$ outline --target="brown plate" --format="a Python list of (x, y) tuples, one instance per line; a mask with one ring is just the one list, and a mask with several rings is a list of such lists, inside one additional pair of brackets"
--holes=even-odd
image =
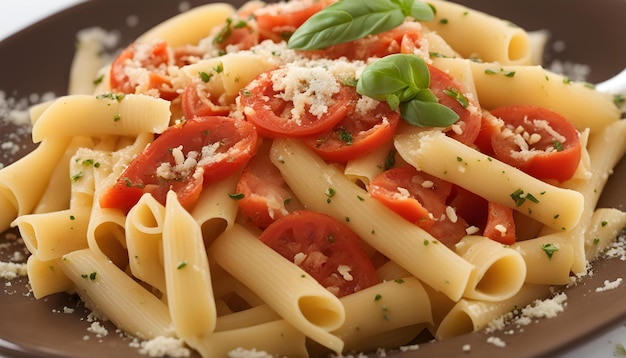
[[(108, 0), (91, 0), (54, 15), (0, 42), (0, 89), (18, 99), (32, 94), (52, 91), (59, 96), (66, 93), (68, 74), (73, 53), (76, 32), (83, 28), (98, 26), (108, 30), (117, 29), (122, 33), (121, 45), (127, 44), (140, 33), (168, 17), (177, 13), (179, 2), (168, 0), (138, 0), (121, 3)], [(418, 351), (388, 354), (394, 357), (502, 357), (552, 356), (557, 353), (563, 353), (624, 321), (626, 317), (626, 285), (600, 293), (594, 292), (595, 288), (604, 286), (604, 280), (613, 281), (626, 273), (626, 262), (618, 259), (604, 259), (594, 265), (594, 276), (584, 278), (579, 285), (565, 290), (568, 297), (567, 309), (556, 318), (540, 320), (511, 335), (496, 333), (508, 346), (500, 348), (486, 342), (487, 334), (479, 332), (450, 339), (442, 342), (420, 344)], [(626, 45), (626, 32), (621, 24), (626, 10), (626, 1), (614, 0), (559, 0), (466, 0), (460, 2), (510, 20), (528, 30), (549, 29), (552, 41), (561, 41), (567, 45), (562, 51), (552, 51), (549, 45), (545, 60), (547, 64), (556, 59), (591, 65), (588, 81), (598, 82), (617, 74), (626, 64)], [(37, 301), (29, 293), (26, 278), (9, 281), (0, 280), (4, 291), (0, 293), (0, 355), (15, 357), (108, 357), (112, 356), (145, 357), (128, 344), (133, 340), (121, 336), (108, 324), (109, 334), (100, 338), (86, 330), (90, 324), (86, 318), (88, 313), (75, 297), (59, 294)], [(626, 160), (622, 160), (611, 177), (600, 202), (600, 206), (622, 208), (626, 202), (626, 194), (620, 184), (626, 182)], [(3, 234), (0, 238), (0, 260), (8, 261), (16, 246), (6, 247), (7, 238)], [(8, 159), (1, 158), (5, 165), (32, 149), (26, 136), (23, 141), (26, 148)], [(0, 140), (14, 129), (0, 121)], [(137, 15), (140, 23), (129, 28), (126, 21), (129, 15)], [(63, 313), (64, 307), (77, 308), (73, 314)], [(469, 352), (462, 351), (465, 344), (472, 346)], [(192, 0), (185, 2), (194, 5), (203, 1)], [(232, 1), (237, 7), (244, 1)]]

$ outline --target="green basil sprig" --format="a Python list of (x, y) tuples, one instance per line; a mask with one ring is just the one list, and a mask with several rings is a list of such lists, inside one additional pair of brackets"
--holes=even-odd
[(434, 12), (430, 5), (418, 0), (341, 0), (326, 7), (312, 16), (293, 33), (288, 42), (288, 47), (292, 49), (307, 50), (313, 50), (322, 49), (330, 46), (355, 40), (366, 36), (383, 32), (396, 27), (403, 23), (407, 16), (411, 16), (417, 21), (431, 21), (434, 17)]
[(417, 55), (393, 54), (385, 57), (371, 64), (365, 68), (357, 82), (356, 90), (360, 94), (381, 101), (386, 101), (392, 109), (400, 109), (401, 116), (409, 124), (422, 127), (446, 127), (453, 124), (459, 119), (458, 115), (448, 107), (440, 104), (433, 92), (429, 89), (430, 83), (430, 73), (424, 60)]

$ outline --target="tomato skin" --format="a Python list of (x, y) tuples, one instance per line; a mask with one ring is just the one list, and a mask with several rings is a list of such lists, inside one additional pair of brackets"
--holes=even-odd
[(290, 1), (288, 6), (283, 3), (271, 4), (256, 10), (254, 14), (260, 34), (263, 39), (270, 39), (277, 42), (283, 39), (283, 34), (293, 33), (299, 27), (310, 17), (333, 2), (335, 0), (321, 0), (317, 1), (304, 0)]
[(167, 100), (174, 100), (178, 95), (172, 87), (170, 80), (166, 75), (164, 68), (173, 63), (174, 57), (172, 52), (166, 42), (160, 41), (153, 44), (145, 44), (133, 43), (124, 49), (113, 62), (110, 69), (110, 83), (112, 91), (128, 94), (134, 94), (139, 83), (133, 83), (127, 73), (127, 69), (138, 65), (147, 72), (148, 81), (145, 85), (147, 89), (155, 89), (159, 91), (160, 97)]
[[(259, 238), (263, 242), (287, 259), (293, 262), (297, 261), (298, 265), (336, 296), (342, 297), (374, 285), (379, 282), (374, 266), (361, 247), (358, 236), (343, 223), (325, 214), (300, 209), (276, 221), (266, 228)], [(346, 279), (338, 270), (342, 265), (350, 268), (349, 274), (353, 279)], [(300, 261), (296, 255), (300, 256)]]
[[(227, 117), (213, 116), (209, 117), (198, 117), (169, 128), (160, 135), (133, 160), (118, 179), (116, 183), (98, 199), (102, 208), (117, 208), (127, 212), (144, 193), (150, 193), (158, 201), (164, 205), (168, 190), (173, 190), (177, 193), (178, 199), (186, 209), (193, 207), (203, 187), (223, 179), (245, 165), (256, 149), (257, 137), (253, 126), (249, 123)], [(190, 151), (197, 154), (196, 162), (177, 170), (158, 170), (163, 165), (176, 166), (174, 155), (181, 146), (180, 154), (186, 162), (190, 159)], [(203, 148), (207, 149), (207, 153), (202, 154)]]
[(488, 214), (487, 221), (483, 235), (493, 240), (501, 243), (505, 245), (511, 245), (515, 243), (516, 239), (515, 223), (513, 216), (513, 210), (499, 203), (493, 202), (488, 202)]
[(352, 87), (353, 108), (340, 123), (330, 130), (320, 134), (303, 138), (303, 142), (325, 160), (337, 162), (345, 162), (370, 152), (392, 139), (400, 122), (400, 116), (398, 112), (391, 110), (387, 103), (381, 102), (375, 107), (364, 113), (358, 110), (356, 104), (360, 97)]
[(397, 27), (387, 31), (374, 35), (364, 37), (364, 38), (340, 44), (334, 45), (322, 50), (305, 51), (304, 53), (311, 57), (321, 56), (327, 58), (337, 59), (341, 57), (344, 57), (350, 60), (362, 60), (366, 61), (373, 57), (381, 58), (391, 54), (401, 53), (408, 54), (412, 54), (420, 47), (419, 42), (422, 37), (420, 24), (415, 22), (405, 22)]
[(351, 109), (351, 93), (347, 86), (342, 85), (338, 93), (331, 97), (334, 103), (329, 105), (327, 111), (318, 118), (306, 110), (299, 122), (289, 117), (290, 108), (294, 107), (293, 103), (277, 97), (277, 93), (273, 89), (273, 84), (271, 77), (273, 70), (262, 73), (242, 91), (240, 98), (247, 120), (255, 124), (260, 135), (270, 138), (287, 137), (303, 137), (321, 133), (330, 129), (342, 120)]
[[(491, 114), (503, 120), (505, 125), (498, 134), (492, 136), (491, 143), (496, 158), (517, 168), (536, 178), (544, 180), (554, 180), (562, 182), (571, 178), (577, 169), (582, 154), (582, 150), (578, 132), (571, 122), (557, 113), (542, 107), (526, 105), (500, 107), (492, 110)], [(520, 127), (530, 135), (537, 134), (540, 139), (535, 143), (531, 144), (524, 140), (529, 146), (530, 151), (524, 151), (528, 154), (520, 157), (520, 145), (513, 140), (522, 136), (509, 135)], [(554, 137), (552, 133), (543, 128), (547, 124), (554, 132), (558, 132), (565, 140), (564, 141)], [(560, 143), (561, 149), (555, 149), (555, 142)], [(539, 120), (541, 124), (536, 124), (534, 120)]]
[[(467, 224), (463, 218), (458, 216), (452, 220), (447, 217), (447, 201), (452, 191), (452, 184), (429, 174), (417, 171), (414, 167), (407, 165), (388, 170), (374, 178), (369, 184), (369, 191), (370, 195), (407, 220), (417, 225), (447, 245), (453, 245), (461, 239), (466, 233)], [(398, 187), (404, 189), (404, 194), (399, 193)]]
[(210, 116), (225, 116), (229, 114), (231, 110), (230, 106), (215, 104), (208, 95), (200, 95), (198, 86), (191, 81), (185, 88), (181, 96), (181, 104), (183, 115), (187, 118)]
[(478, 106), (470, 101), (469, 106), (466, 108), (458, 101), (445, 93), (444, 91), (452, 89), (462, 94), (466, 92), (465, 91), (462, 84), (450, 75), (437, 67), (429, 65), (430, 79), (430, 88), (437, 98), (440, 103), (450, 108), (459, 115), (459, 120), (454, 124), (460, 128), (460, 134), (453, 130), (446, 131), (446, 134), (464, 144), (471, 145), (477, 138), (479, 134), (482, 118), (482, 113), (470, 110), (471, 107), (478, 108)]
[(258, 150), (256, 155), (247, 163), (238, 182), (236, 192), (244, 196), (238, 201), (238, 203), (241, 213), (249, 220), (251, 224), (263, 229), (292, 211), (303, 208), (281, 175), (279, 171), (270, 160), (269, 155), (270, 143), (264, 143)]

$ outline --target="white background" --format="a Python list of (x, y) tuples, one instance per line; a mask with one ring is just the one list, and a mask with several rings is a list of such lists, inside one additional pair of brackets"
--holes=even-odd
[[(84, 0), (0, 0), (0, 40), (21, 29), (66, 7), (82, 2)], [(561, 358), (614, 357), (616, 344), (620, 343), (626, 345), (626, 326), (622, 325), (600, 336), (581, 347), (561, 356)], [(116, 3), (115, 6), (123, 6)]]

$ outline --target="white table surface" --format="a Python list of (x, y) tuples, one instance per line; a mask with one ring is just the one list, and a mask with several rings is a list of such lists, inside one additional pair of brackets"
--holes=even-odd
[[(16, 32), (45, 17), (69, 6), (82, 2), (83, 0), (0, 0), (0, 40)], [(616, 345), (620, 343), (626, 346), (626, 326), (620, 325), (594, 339), (586, 344), (560, 356), (562, 358), (614, 357)]]

